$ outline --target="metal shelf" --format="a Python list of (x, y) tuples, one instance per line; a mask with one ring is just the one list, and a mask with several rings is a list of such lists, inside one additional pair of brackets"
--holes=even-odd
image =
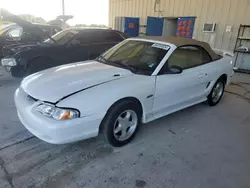
[(243, 53), (250, 53), (250, 51), (246, 51), (238, 50), (234, 50), (234, 52)]
[(238, 37), (238, 39), (243, 40), (250, 40), (250, 37)]
[(250, 37), (246, 37), (245, 34), (246, 27), (248, 31), (250, 27), (250, 25), (246, 25), (240, 24), (240, 26), (238, 30), (237, 38), (234, 48), (235, 55), (235, 59), (234, 66), (236, 66), (238, 59), (239, 57), (243, 58), (242, 57), (238, 55), (241, 54), (247, 54), (248, 57), (250, 53), (250, 51), (246, 51), (243, 49), (237, 49), (241, 46), (242, 46), (243, 41), (250, 41)]
[(250, 25), (239, 25), (242, 27), (250, 27)]

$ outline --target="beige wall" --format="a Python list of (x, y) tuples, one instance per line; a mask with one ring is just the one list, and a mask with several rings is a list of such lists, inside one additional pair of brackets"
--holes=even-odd
[[(204, 41), (209, 42), (211, 46), (217, 48), (233, 50), (238, 30), (240, 24), (250, 24), (250, 0), (160, 0), (160, 7), (157, 6), (157, 9), (162, 11), (162, 13), (154, 12), (154, 4), (155, 0), (109, 0), (109, 26), (114, 28), (114, 20), (115, 16), (140, 17), (140, 25), (146, 25), (146, 20), (147, 16), (197, 16), (193, 38)], [(217, 23), (216, 32), (212, 34), (202, 32), (204, 22), (205, 23)], [(225, 32), (227, 26), (232, 26), (232, 32)], [(140, 31), (144, 32), (145, 28), (141, 28)]]

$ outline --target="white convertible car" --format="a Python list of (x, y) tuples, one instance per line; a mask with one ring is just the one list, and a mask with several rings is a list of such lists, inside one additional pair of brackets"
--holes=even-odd
[(37, 137), (47, 142), (57, 144), (67, 143), (94, 137), (102, 133), (110, 144), (117, 147), (122, 146), (130, 142), (135, 135), (141, 122), (146, 123), (184, 108), (206, 101), (212, 107), (219, 102), (223, 95), (225, 85), (229, 83), (233, 73), (232, 57), (228, 53), (216, 54), (207, 43), (191, 39), (186, 39), (171, 37), (140, 37), (125, 40), (109, 50), (95, 60), (75, 63), (52, 68), (36, 73), (25, 78), (15, 93), (15, 102), (19, 118), (25, 127)]

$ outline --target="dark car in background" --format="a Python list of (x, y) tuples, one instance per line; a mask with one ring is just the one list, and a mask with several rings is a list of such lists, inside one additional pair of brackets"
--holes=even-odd
[(34, 43), (42, 41), (47, 38), (53, 35), (62, 30), (60, 27), (51, 25), (43, 24), (30, 24), (33, 26), (28, 28), (27, 27), (23, 27), (15, 23), (12, 24), (10, 24), (3, 26), (0, 30), (0, 58), (1, 58), (5, 55), (3, 51), (3, 47), (7, 45), (11, 45), (15, 46), (16, 44), (25, 43)]
[(6, 46), (4, 50), (6, 53), (5, 57), (1, 61), (1, 63), (10, 74), (15, 77), (21, 77), (52, 67), (56, 66), (90, 59), (94, 59), (107, 50), (116, 44), (122, 41), (128, 37), (125, 34), (119, 31), (107, 29), (81, 28), (72, 28), (70, 29), (66, 29), (58, 33), (44, 41), (40, 43), (34, 44), (22, 44), (14, 46)]
[(2, 48), (7, 45), (14, 45), (22, 43), (33, 43), (40, 42), (47, 38), (52, 36), (56, 33), (62, 30), (62, 25), (48, 24), (42, 24), (32, 23), (28, 21), (24, 20), (19, 16), (13, 14), (3, 9), (0, 9), (0, 19), (10, 22), (12, 23), (7, 25), (6, 25), (0, 28), (0, 59), (5, 55), (3, 51), (2, 53)]

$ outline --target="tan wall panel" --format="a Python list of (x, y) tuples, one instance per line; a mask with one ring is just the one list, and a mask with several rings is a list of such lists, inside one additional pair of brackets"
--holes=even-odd
[[(250, 0), (161, 0), (160, 7), (156, 7), (162, 11), (162, 13), (154, 12), (154, 6), (155, 0), (109, 0), (109, 26), (112, 27), (114, 26), (114, 20), (116, 16), (123, 16), (140, 17), (140, 25), (146, 25), (147, 16), (197, 16), (193, 37), (199, 40), (202, 40), (210, 43), (212, 47), (227, 49), (232, 50), (234, 46), (238, 30), (240, 24), (250, 24)], [(212, 33), (202, 33), (204, 23), (216, 23), (217, 25), (216, 32)], [(232, 26), (231, 32), (225, 33), (227, 26)], [(139, 32), (145, 32), (145, 28), (141, 27)], [(250, 35), (250, 29), (246, 34)]]
[(174, 16), (174, 4), (175, 0), (169, 0), (169, 14), (167, 16), (171, 15)]
[(201, 15), (200, 17), (202, 10), (202, 1), (200, 1), (194, 0), (194, 5), (195, 3), (194, 8), (195, 6), (194, 16), (198, 17), (196, 18), (195, 27), (194, 33), (193, 35), (195, 39), (197, 39), (202, 40), (200, 39), (201, 37), (201, 31), (203, 26), (201, 24)]
[(184, 15), (185, 4), (186, 0), (185, 1), (179, 2), (176, 1), (177, 11), (176, 16), (183, 15)]

